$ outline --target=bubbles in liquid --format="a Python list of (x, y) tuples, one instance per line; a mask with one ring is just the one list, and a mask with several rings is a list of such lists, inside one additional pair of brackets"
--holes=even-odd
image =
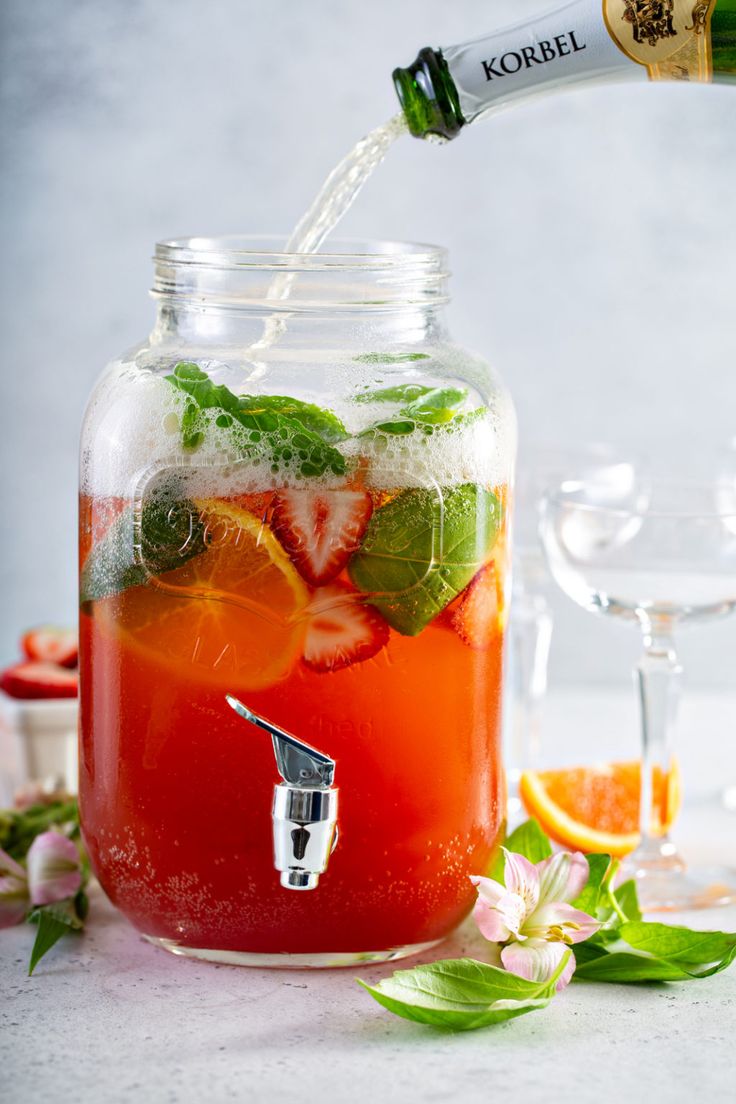
[[(266, 435), (261, 442), (250, 442), (247, 456), (240, 453), (231, 430), (217, 425), (218, 410), (202, 412), (204, 429), (202, 444), (192, 453), (182, 449), (181, 420), (187, 399), (159, 375), (147, 369), (120, 366), (112, 371), (95, 395), (87, 416), (86, 439), (96, 442), (91, 457), (85, 457), (82, 474), (82, 490), (100, 496), (135, 496), (136, 488), (159, 468), (186, 469), (188, 493), (197, 497), (247, 494), (304, 485), (299, 452), (275, 465), (273, 452)], [(343, 397), (330, 401), (330, 408), (343, 422), (352, 436), (335, 446), (346, 460), (347, 475), (309, 476), (309, 485), (326, 488), (344, 485), (359, 465), (364, 483), (370, 489), (398, 489), (436, 484), (447, 486), (470, 482), (491, 486), (504, 482), (514, 448), (513, 421), (499, 400), (477, 417), (434, 429), (430, 436), (420, 431), (402, 437), (383, 433), (361, 435), (365, 429), (388, 415), (387, 405), (356, 403), (345, 396), (349, 379), (352, 393), (359, 393), (363, 375), (370, 380), (369, 368), (348, 360), (342, 365), (331, 365), (336, 377), (344, 376)], [(303, 393), (300, 397), (320, 401), (318, 393)], [(218, 382), (220, 377), (211, 362), (207, 368)], [(471, 392), (469, 409), (478, 404)]]

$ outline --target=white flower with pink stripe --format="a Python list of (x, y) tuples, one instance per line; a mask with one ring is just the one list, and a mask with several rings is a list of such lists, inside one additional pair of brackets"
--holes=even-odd
[[(480, 932), (487, 940), (498, 945), (501, 964), (510, 972), (530, 980), (542, 982), (553, 976), (569, 946), (586, 940), (600, 928), (600, 923), (586, 913), (573, 907), (571, 903), (583, 890), (589, 877), (588, 863), (582, 853), (561, 852), (535, 864), (524, 857), (504, 850), (505, 860), (504, 875), (505, 885), (488, 878), (473, 876), (471, 880), (479, 892), (473, 915)], [(575, 968), (575, 957), (571, 955), (555, 986), (558, 992), (569, 983)]]

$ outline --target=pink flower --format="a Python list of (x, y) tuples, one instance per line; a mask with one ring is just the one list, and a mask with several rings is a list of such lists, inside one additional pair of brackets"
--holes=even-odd
[(14, 925), (22, 921), (26, 914), (29, 902), (26, 871), (13, 858), (0, 848), (0, 929)]
[[(521, 977), (540, 982), (550, 978), (559, 966), (568, 946), (586, 940), (600, 928), (600, 923), (586, 913), (576, 909), (569, 903), (581, 893), (588, 880), (589, 868), (583, 853), (562, 852), (535, 864), (520, 855), (505, 851), (504, 885), (488, 878), (475, 876), (470, 879), (479, 891), (473, 915), (481, 934), (491, 942), (500, 945), (500, 960), (505, 969)], [(575, 968), (575, 957), (571, 955), (555, 986), (558, 992), (569, 983)]]
[(31, 902), (35, 906), (49, 904), (74, 896), (82, 885), (82, 876), (79, 852), (75, 844), (65, 836), (56, 831), (48, 831), (37, 836), (29, 848), (26, 859), (28, 883)]

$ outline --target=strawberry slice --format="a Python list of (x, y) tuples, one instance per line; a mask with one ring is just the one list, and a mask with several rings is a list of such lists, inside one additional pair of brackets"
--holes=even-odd
[(50, 663), (30, 661), (18, 663), (8, 668), (0, 674), (0, 689), (13, 698), (27, 699), (72, 698), (78, 695), (78, 676), (75, 671), (67, 670)]
[(483, 649), (489, 647), (502, 631), (502, 619), (501, 615), (502, 603), (499, 593), (498, 578), (494, 563), (492, 560), (476, 574), (469, 584), (452, 613), (452, 625), (467, 646), (477, 649)]
[(342, 584), (334, 584), (320, 590), (314, 597), (308, 611), (310, 619), (306, 637), (303, 661), (306, 666), (317, 672), (336, 671), (358, 662), (362, 662), (377, 654), (387, 643), (389, 636), (389, 627), (377, 610), (361, 601), (358, 594)]
[(300, 488), (281, 492), (274, 497), (271, 525), (277, 537), (302, 577), (313, 586), (322, 586), (336, 578), (344, 568), (351, 556), (359, 547), (373, 510), (371, 498), (367, 492), (355, 490), (327, 490), (315, 488)]
[(78, 659), (78, 640), (77, 631), (48, 625), (44, 625), (29, 631), (22, 638), (21, 643), (22, 649), (29, 660), (51, 663), (68, 668), (77, 667)]

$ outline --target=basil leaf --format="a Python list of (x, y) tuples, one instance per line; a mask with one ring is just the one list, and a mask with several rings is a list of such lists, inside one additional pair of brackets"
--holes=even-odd
[(202, 445), (209, 422), (202, 415), (203, 411), (219, 409), (222, 413), (215, 419), (218, 427), (232, 430), (233, 445), (241, 455), (248, 457), (268, 448), (277, 471), (280, 464), (290, 464), (296, 460), (299, 472), (305, 476), (322, 476), (328, 471), (340, 476), (346, 472), (346, 460), (319, 432), (325, 433), (331, 440), (341, 439), (348, 434), (336, 416), (313, 405), (285, 396), (237, 396), (224, 385), (215, 385), (203, 370), (193, 363), (180, 361), (166, 380), (189, 397), (181, 421), (183, 447), (191, 452)]
[(38, 925), (38, 929), (30, 957), (28, 975), (32, 975), (34, 970), (38, 963), (60, 938), (71, 930), (81, 930), (83, 926), (83, 921), (77, 913), (75, 904), (70, 898), (63, 901), (37, 908), (29, 915), (29, 920)]
[(592, 944), (588, 943), (575, 944), (576, 969), (573, 977), (577, 980), (587, 980), (611, 983), (638, 983), (687, 980), (690, 976), (678, 966), (659, 958), (639, 955), (631, 951), (608, 951), (600, 944)]
[(79, 836), (78, 813), (76, 798), (69, 801), (54, 801), (47, 805), (37, 804), (21, 810), (12, 808), (0, 811), (0, 847), (17, 860), (23, 860), (34, 838), (52, 827), (57, 827), (70, 838)]
[(572, 906), (596, 918), (600, 899), (602, 887), (611, 862), (611, 856), (604, 854), (586, 854), (586, 858), (589, 868), (589, 875), (587, 883), (578, 897), (571, 902)]
[(178, 496), (176, 485), (169, 483), (159, 492), (153, 491), (141, 509), (140, 524), (137, 528), (134, 508), (125, 508), (107, 531), (104, 537), (93, 546), (82, 569), (80, 580), (80, 601), (83, 605), (146, 583), (151, 575), (157, 576), (178, 567), (206, 550), (204, 526), (194, 502)]
[(631, 947), (638, 951), (678, 964), (692, 976), (706, 976), (725, 968), (736, 956), (736, 934), (716, 931), (696, 931), (686, 927), (672, 926), (654, 922), (635, 921), (622, 924), (619, 930), (620, 937)]
[(616, 900), (629, 921), (642, 921), (642, 913), (639, 904), (635, 879), (631, 879), (619, 886), (615, 892)]
[(584, 980), (626, 983), (691, 980), (710, 976), (727, 968), (736, 958), (736, 934), (717, 932), (698, 932), (687, 928), (640, 921), (623, 923), (618, 930), (616, 942), (605, 945), (594, 941), (579, 944), (574, 947), (577, 966), (574, 977)]
[[(525, 856), (530, 862), (537, 863), (552, 855), (552, 847), (549, 839), (535, 819), (531, 818), (515, 828), (505, 839), (502, 847), (507, 851)], [(488, 876), (505, 886), (504, 870), (505, 866), (505, 858), (503, 850), (499, 850)]]
[(487, 560), (496, 538), (501, 518), (501, 506), (493, 494), (472, 483), (442, 490), (441, 496), (426, 488), (405, 490), (374, 513), (365, 535), (362, 547), (353, 557), (348, 568), (350, 578), (393, 628), (404, 635), (415, 636), (461, 592)]
[(547, 1006), (555, 991), (556, 977), (544, 983), (528, 981), (504, 970), (472, 959), (442, 961), (397, 972), (373, 986), (358, 981), (379, 1004), (402, 1018), (452, 1030), (469, 1030), (502, 1022)]
[(515, 829), (507, 838), (504, 844), (506, 850), (522, 855), (535, 864), (549, 857), (553, 854), (551, 842), (535, 818), (530, 818)]
[(394, 354), (384, 353), (370, 353), (358, 355), (354, 359), (356, 362), (368, 364), (394, 364), (409, 363), (427, 359), (430, 359), (429, 354), (416, 352), (411, 353)]

